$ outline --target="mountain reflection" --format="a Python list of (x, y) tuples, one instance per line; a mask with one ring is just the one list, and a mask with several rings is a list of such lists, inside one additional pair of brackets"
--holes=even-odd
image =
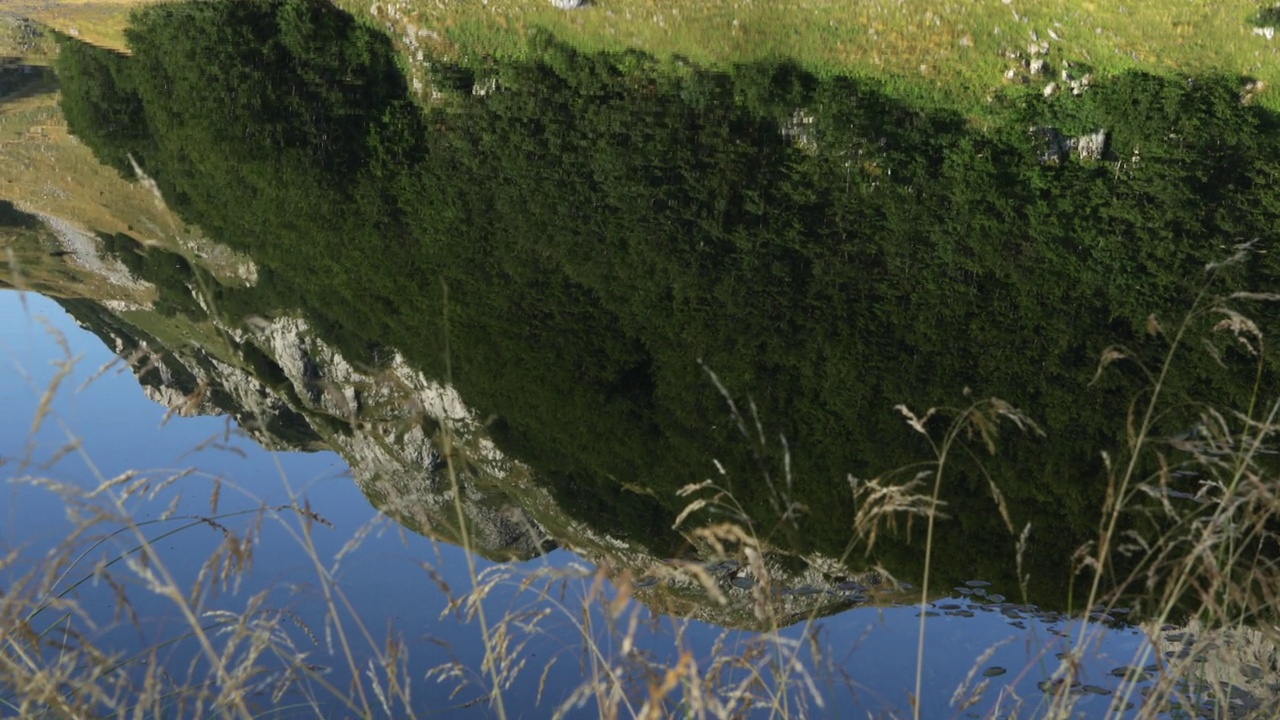
[[(1101, 453), (1124, 457), (1127, 417), (1170, 344), (1152, 323), (1175, 327), (1202, 294), (1275, 285), (1274, 254), (1205, 274), (1246, 240), (1269, 247), (1280, 205), (1278, 122), (1268, 111), (1242, 103), (1236, 78), (1127, 75), (1098, 82), (1084, 94), (994, 102), (983, 119), (903, 104), (873, 82), (815, 76), (787, 62), (746, 64), (718, 73), (634, 53), (585, 54), (543, 35), (522, 58), (425, 57), (428, 86), (410, 90), (386, 38), (321, 3), (258, 0), (153, 7), (135, 15), (129, 58), (65, 39), (58, 67), (67, 125), (107, 165), (150, 182), (180, 217), (254, 260), (257, 282), (239, 286), (127, 234), (100, 235), (101, 248), (158, 291), (153, 312), (221, 327), (222, 350), (172, 347), (143, 381), (204, 399), (277, 446), (308, 448), (322, 442), (344, 453), (373, 502), (416, 530), (459, 541), (446, 512), (456, 468), (480, 550), (492, 556), (529, 557), (558, 543), (616, 545), (649, 558), (697, 556), (698, 545), (682, 529), (722, 517), (703, 510), (672, 530), (689, 498), (676, 491), (711, 476), (798, 577), (852, 584), (877, 563), (909, 581), (924, 570), (923, 523), (898, 522), (870, 550), (855, 541), (856, 477), (906, 483), (935, 458), (932, 447), (894, 408), (956, 407), (923, 423), (936, 442), (957, 419), (972, 429), (948, 457), (932, 571), (941, 588), (979, 577), (1050, 609), (1068, 606), (1075, 549), (1096, 536), (1109, 478)], [(1201, 399), (1239, 407), (1274, 390), (1275, 355), (1257, 360), (1204, 316), (1187, 327), (1212, 350), (1181, 353), (1167, 375), (1158, 433), (1182, 434), (1194, 425)], [(156, 349), (164, 343), (90, 302), (67, 307), (103, 337)], [(1045, 434), (1025, 433), (962, 409), (994, 396), (1028, 412)], [(1130, 359), (1095, 377), (1101, 353), (1123, 344)], [(1175, 477), (1171, 491), (1194, 491), (1194, 479)], [(1014, 558), (1019, 534), (1031, 525), (1026, 552)]]

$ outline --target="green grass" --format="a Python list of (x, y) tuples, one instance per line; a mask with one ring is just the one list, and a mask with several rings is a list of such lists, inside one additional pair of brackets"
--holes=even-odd
[[(1134, 69), (1175, 73), (1221, 72), (1259, 79), (1274, 89), (1280, 81), (1280, 39), (1268, 40), (1252, 31), (1269, 16), (1256, 0), (1136, 0), (1126, 3), (1079, 0), (1018, 0), (1012, 3), (917, 0), (788, 0), (773, 2), (758, 0), (602, 0), (577, 11), (559, 11), (544, 0), (390, 0), (335, 0), (336, 5), (390, 32), (411, 66), (417, 44), (449, 48), (460, 54), (519, 56), (527, 52), (526, 36), (534, 28), (546, 29), (583, 50), (639, 49), (664, 58), (679, 56), (713, 68), (761, 59), (790, 58), (818, 74), (882, 77), (904, 98), (931, 105), (958, 108), (978, 115), (992, 93), (1011, 86), (1002, 77), (1015, 61), (1005, 56), (1012, 51), (1024, 51), (1032, 36), (1049, 42), (1052, 67), (1064, 60), (1092, 65), (1102, 77)], [(4, 12), (26, 16), (96, 44), (124, 50), (128, 11), (154, 0), (63, 0), (51, 3), (22, 0), (6, 5)], [(1260, 92), (1257, 102), (1280, 110), (1276, 91)], [(1037, 91), (1049, 78), (1036, 81)]]
[[(451, 46), (458, 54), (520, 55), (526, 52), (525, 37), (534, 28), (546, 29), (583, 50), (639, 49), (664, 58), (680, 56), (711, 68), (762, 59), (789, 58), (822, 75), (880, 76), (906, 99), (978, 113), (992, 93), (1008, 86), (1002, 75), (1013, 63), (1006, 53), (1025, 50), (1033, 35), (1050, 43), (1050, 62), (1055, 68), (1063, 60), (1090, 64), (1103, 77), (1133, 69), (1177, 73), (1223, 72), (1260, 79), (1272, 87), (1280, 80), (1280, 43), (1252, 33), (1257, 3), (1250, 0), (1141, 0), (1125, 3), (1054, 0), (1031, 3), (982, 2), (799, 0), (784, 2), (713, 0), (692, 3), (675, 0), (600, 0), (589, 8), (561, 12), (542, 0), (464, 0), (459, 2), (336, 0), (337, 5), (386, 29), (410, 59), (414, 43)], [(1280, 109), (1273, 91), (1261, 95), (1258, 101)], [(406, 43), (411, 25), (417, 39)]]
[(7, 0), (0, 8), (0, 16), (24, 17), (82, 40), (99, 46), (125, 51), (124, 31), (128, 24), (129, 13), (133, 8), (156, 3), (156, 0)]
[[(206, 269), (219, 282), (234, 287), (245, 285), (246, 270), (252, 265), (247, 258), (206, 240), (197, 228), (186, 225), (147, 186), (124, 179), (118, 171), (100, 164), (89, 148), (68, 134), (56, 82), (51, 80), (23, 90), (0, 106), (0, 199), (13, 203), (24, 213), (38, 213), (61, 219), (89, 233), (127, 234), (144, 243), (179, 254)], [(0, 239), (0, 245), (17, 247), (29, 288), (63, 297), (86, 297), (145, 304), (153, 300), (153, 292), (108, 285), (98, 276), (48, 255), (60, 248), (52, 234), (41, 227), (42, 242), (18, 242), (13, 239)], [(44, 47), (47, 37), (35, 38), (35, 47)], [(33, 62), (47, 62), (49, 57), (41, 54)], [(77, 282), (68, 282), (68, 272), (78, 277)]]

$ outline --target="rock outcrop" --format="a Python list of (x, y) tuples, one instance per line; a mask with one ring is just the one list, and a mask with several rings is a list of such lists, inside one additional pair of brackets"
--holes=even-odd
[[(97, 234), (43, 213), (34, 218), (26, 252), (42, 264), (40, 276), (75, 283), (74, 291), (44, 282), (38, 289), (52, 296), (131, 367), (148, 397), (181, 415), (228, 415), (263, 448), (285, 451), (336, 450), (350, 466), (355, 480), (375, 507), (413, 531), (462, 546), (495, 561), (529, 559), (561, 545), (618, 579), (631, 578), (637, 598), (655, 610), (734, 628), (772, 628), (871, 601), (882, 585), (823, 558), (796, 558), (783, 549), (752, 542), (736, 546), (733, 558), (691, 540), (692, 552), (679, 559), (662, 558), (635, 542), (596, 530), (601, 524), (571, 515), (537, 479), (535, 470), (504, 454), (489, 437), (485, 425), (452, 387), (424, 375), (399, 354), (390, 353), (374, 367), (359, 367), (312, 330), (306, 319), (288, 316), (253, 318), (244, 325), (232, 325), (211, 312), (198, 288), (190, 287), (197, 316), (166, 315), (161, 322), (142, 321), (155, 311), (147, 299), (152, 287), (104, 250)], [(177, 241), (166, 252), (178, 251), (195, 262), (232, 255), (202, 243), (199, 254)], [(180, 326), (168, 341), (141, 328)], [(229, 283), (252, 281), (252, 272), (219, 274)]]
[(1059, 129), (1049, 126), (1035, 126), (1030, 128), (1030, 133), (1038, 141), (1037, 157), (1042, 164), (1054, 164), (1063, 162), (1072, 157), (1083, 160), (1096, 161), (1103, 159), (1106, 149), (1108, 135), (1105, 129), (1074, 137), (1066, 136)]

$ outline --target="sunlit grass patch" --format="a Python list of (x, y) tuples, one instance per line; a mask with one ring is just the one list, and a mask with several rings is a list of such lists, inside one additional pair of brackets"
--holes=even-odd
[(8, 99), (0, 108), (0, 196), (22, 212), (52, 219), (62, 236), (46, 228), (40, 231), (47, 242), (0, 243), (18, 248), (21, 272), (31, 284), (25, 287), (65, 297), (72, 293), (97, 299), (109, 298), (146, 305), (154, 295), (143, 288), (102, 288), (102, 278), (93, 273), (81, 273), (80, 282), (68, 282), (67, 274), (76, 272), (75, 264), (64, 261), (65, 251), (57, 240), (68, 233), (124, 233), (156, 248), (158, 252), (173, 252), (195, 260), (221, 282), (238, 287), (253, 280), (253, 264), (247, 258), (208, 241), (197, 228), (187, 226), (171, 212), (159, 195), (141, 184), (126, 180), (119, 172), (98, 162), (91, 150), (68, 132), (60, 104), (57, 80), (38, 80), (38, 87)]
[[(542, 28), (587, 51), (640, 49), (664, 58), (679, 56), (713, 68), (762, 59), (787, 58), (823, 75), (848, 74), (886, 78), (903, 96), (933, 105), (978, 109), (1005, 84), (1002, 78), (1010, 63), (1006, 54), (1023, 49), (1034, 38), (1051, 43), (1050, 56), (1055, 67), (1063, 60), (1094, 65), (1103, 77), (1137, 68), (1155, 72), (1224, 72), (1263, 79), (1269, 86), (1279, 81), (1277, 43), (1255, 32), (1250, 20), (1259, 9), (1251, 0), (1102, 3), (1061, 0), (1031, 3), (968, 3), (909, 0), (902, 2), (838, 2), (819, 0), (768, 3), (745, 0), (714, 0), (693, 4), (668, 0), (604, 0), (576, 10), (562, 11), (541, 0), (442, 3), (401, 0), (378, 2), (338, 0), (337, 5), (386, 28), (412, 58), (413, 35), (425, 34), (437, 41), (448, 41), (457, 53), (519, 55), (526, 51), (524, 37), (534, 28)], [(1272, 107), (1280, 106), (1266, 94), (1259, 100)]]
[(6, 15), (0, 11), (0, 57), (5, 57), (5, 65), (16, 62), (27, 63), (46, 63), (52, 58), (56, 56), (57, 48), (53, 39), (32, 23), (24, 20), (16, 15)]
[(36, 0), (11, 0), (0, 8), (0, 13), (20, 17), (26, 17), (71, 36), (102, 47), (123, 51), (128, 50), (123, 34), (129, 23), (129, 12), (134, 8), (156, 3), (161, 0), (57, 0), (53, 2), (40, 2)]
[[(1008, 53), (1024, 48), (1033, 37), (1049, 41), (1054, 66), (1064, 60), (1094, 65), (1102, 77), (1133, 69), (1182, 73), (1225, 72), (1262, 80), (1273, 88), (1280, 80), (1280, 41), (1266, 35), (1271, 10), (1250, 0), (1111, 3), (1058, 0), (1043, 2), (878, 2), (712, 0), (692, 4), (675, 0), (601, 0), (575, 10), (560, 10), (544, 0), (508, 0), (441, 2), (422, 0), (335, 0), (335, 4), (389, 31), (411, 65), (420, 46), (448, 46), (460, 54), (517, 56), (527, 53), (526, 35), (534, 29), (548, 30), (585, 51), (640, 49), (662, 58), (681, 57), (712, 68), (764, 59), (790, 58), (823, 75), (877, 76), (888, 81), (903, 97), (930, 104), (978, 112), (992, 94), (1007, 86), (1002, 76), (1010, 67)], [(123, 51), (128, 12), (154, 0), (68, 0), (51, 4), (23, 1), (5, 8), (86, 41)], [(1260, 95), (1261, 104), (1280, 109), (1272, 91)]]

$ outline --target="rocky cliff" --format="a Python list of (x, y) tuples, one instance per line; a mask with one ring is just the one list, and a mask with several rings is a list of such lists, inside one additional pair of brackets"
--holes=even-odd
[[(781, 549), (753, 547), (751, 540), (737, 544), (742, 560), (729, 559), (694, 536), (690, 546), (702, 549), (680, 559), (657, 558), (644, 547), (596, 532), (567, 513), (537, 481), (535, 471), (502, 453), (487, 436), (484, 425), (451, 387), (424, 376), (395, 354), (376, 369), (357, 367), (298, 318), (258, 318), (243, 328), (224, 328), (224, 346), (213, 350), (193, 346), (167, 350), (108, 307), (82, 302), (66, 305), (79, 321), (129, 360), (149, 396), (180, 414), (229, 414), (262, 446), (284, 450), (333, 449), (350, 465), (354, 479), (376, 507), (417, 533), (467, 547), (491, 560), (529, 559), (559, 544), (619, 576), (631, 577), (636, 596), (658, 611), (736, 627), (796, 621), (868, 601), (881, 583), (875, 574), (856, 575), (835, 562), (788, 557)], [(466, 528), (458, 526), (459, 510)]]
[[(866, 599), (863, 578), (829, 561), (791, 557), (780, 548), (733, 546), (730, 557), (692, 539), (684, 559), (660, 558), (638, 543), (601, 533), (560, 506), (529, 467), (500, 451), (486, 432), (486, 425), (450, 386), (422, 374), (393, 352), (370, 368), (350, 361), (300, 317), (261, 315), (234, 323), (216, 311), (209, 284), (242, 287), (259, 281), (255, 263), (208, 238), (173, 213), (154, 185), (135, 167), (135, 182), (104, 166), (64, 126), (54, 84), (0, 106), (0, 137), (7, 149), (0, 167), (4, 208), (0, 232), (9, 261), (0, 273), (0, 285), (36, 291), (54, 298), (131, 365), (148, 397), (181, 415), (227, 415), (264, 447), (280, 450), (335, 450), (350, 464), (354, 478), (376, 507), (418, 533), (468, 547), (493, 560), (527, 559), (560, 545), (620, 577), (633, 578), (636, 595), (658, 611), (692, 616), (724, 626), (754, 626), (829, 612)], [(175, 264), (199, 269), (201, 279), (176, 290), (191, 297), (160, 307), (173, 279), (148, 278), (146, 268), (172, 269)], [(121, 242), (133, 248), (133, 264), (121, 262)]]

